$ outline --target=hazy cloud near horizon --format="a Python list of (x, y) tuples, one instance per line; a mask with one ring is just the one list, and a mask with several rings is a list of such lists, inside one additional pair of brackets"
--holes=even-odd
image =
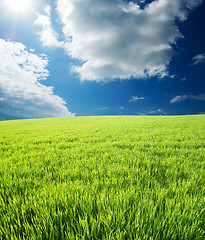
[(181, 101), (189, 100), (204, 101), (205, 101), (205, 93), (201, 94), (195, 95), (182, 95), (176, 96), (170, 100), (170, 103), (183, 102)]
[(73, 116), (66, 107), (66, 104), (63, 99), (53, 93), (53, 88), (43, 85), (42, 81), (46, 79), (49, 75), (47, 68), (48, 61), (45, 55), (37, 55), (27, 50), (25, 46), (21, 43), (6, 41), (0, 38), (0, 110), (0, 120), (20, 118), (58, 117)]
[[(203, 0), (163, 0), (153, 1), (142, 9), (135, 1), (111, 0), (57, 0), (57, 9), (60, 19), (64, 26), (62, 30), (65, 36), (64, 47), (70, 57), (80, 60), (81, 64), (72, 67), (72, 71), (78, 74), (81, 80), (100, 81), (105, 81), (118, 78), (122, 79), (154, 77), (155, 76), (162, 78), (168, 75), (168, 65), (174, 53), (172, 45), (176, 44), (177, 39), (183, 37), (179, 30), (175, 24), (175, 20), (185, 21), (192, 10), (200, 4)], [(45, 45), (49, 45), (47, 36), (53, 32), (53, 46), (57, 46), (63, 42), (56, 43), (57, 36), (51, 27), (49, 6), (47, 8), (47, 18), (43, 19), (47, 22), (48, 29), (42, 21), (41, 24), (43, 28), (41, 32), (41, 40)]]

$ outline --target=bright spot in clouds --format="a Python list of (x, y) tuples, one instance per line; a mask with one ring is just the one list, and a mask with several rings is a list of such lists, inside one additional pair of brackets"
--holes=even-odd
[(32, 5), (32, 0), (6, 0), (6, 1), (8, 8), (12, 9), (13, 11), (18, 13), (19, 12), (26, 12)]

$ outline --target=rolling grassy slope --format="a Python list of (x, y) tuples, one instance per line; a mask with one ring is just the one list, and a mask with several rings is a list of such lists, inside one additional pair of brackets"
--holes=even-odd
[(144, 117), (88, 117), (10, 121), (0, 122), (0, 239), (135, 239), (205, 239), (205, 115), (196, 116)]

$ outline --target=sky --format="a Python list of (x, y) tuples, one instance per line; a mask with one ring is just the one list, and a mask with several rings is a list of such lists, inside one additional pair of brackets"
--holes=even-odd
[(0, 120), (80, 116), (115, 115), (172, 115), (205, 114), (205, 0), (94, 0), (0, 0)]

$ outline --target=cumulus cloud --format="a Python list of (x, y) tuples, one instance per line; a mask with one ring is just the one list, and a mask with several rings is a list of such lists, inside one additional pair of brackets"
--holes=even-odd
[[(63, 31), (65, 37), (64, 46), (67, 52), (71, 57), (80, 60), (79, 66), (73, 66), (72, 71), (78, 74), (81, 80), (100, 81), (104, 80), (138, 78), (152, 77), (156, 76), (162, 78), (168, 75), (168, 65), (174, 53), (172, 46), (176, 43), (177, 39), (183, 37), (176, 25), (175, 20), (183, 21), (187, 19), (189, 13), (203, 1), (201, 0), (154, 0), (149, 4), (145, 4), (145, 1), (102, 0), (57, 0), (57, 10), (64, 26)], [(49, 29), (51, 24), (49, 16), (50, 11), (48, 11), (47, 18), (39, 22), (46, 22), (44, 30)]]
[(50, 75), (46, 68), (48, 63), (47, 57), (43, 54), (39, 56), (27, 50), (25, 46), (21, 43), (11, 42), (0, 39), (0, 120), (23, 118), (53, 117), (74, 116), (67, 109), (65, 101), (61, 98), (53, 93), (53, 88), (44, 85), (40, 82), (45, 79)]
[(183, 102), (181, 101), (190, 100), (188, 99), (192, 100), (201, 101), (205, 101), (205, 94), (200, 94), (198, 95), (186, 95), (176, 96), (170, 100), (170, 103)]
[(143, 97), (132, 96), (130, 100), (128, 101), (131, 102), (135, 102), (146, 99)]
[(205, 64), (205, 53), (201, 54), (199, 54), (194, 57), (193, 57), (192, 61), (193, 61), (192, 65), (194, 65)]
[(45, 9), (44, 8), (45, 14), (41, 14), (37, 13), (37, 18), (34, 24), (39, 26), (41, 27), (41, 31), (38, 32), (38, 34), (43, 45), (49, 47), (64, 47), (64, 42), (58, 40), (59, 35), (54, 29), (52, 26), (51, 15), (51, 8), (48, 4)]

